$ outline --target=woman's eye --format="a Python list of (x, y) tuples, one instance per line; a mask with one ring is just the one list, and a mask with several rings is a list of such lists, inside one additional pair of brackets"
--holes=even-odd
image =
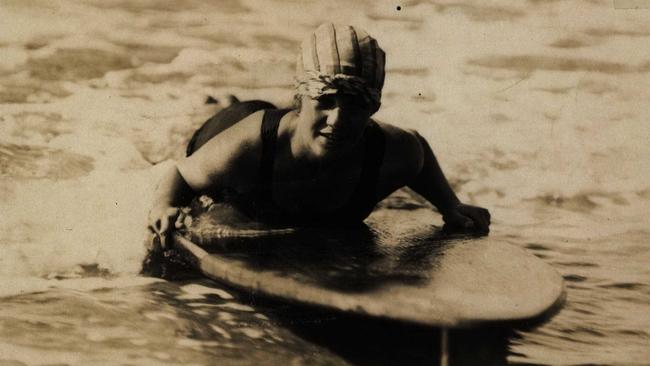
[(320, 96), (317, 100), (317, 107), (320, 109), (328, 109), (333, 108), (336, 104), (336, 100), (335, 96), (331, 95), (322, 95), (324, 96)]
[(350, 100), (350, 104), (360, 109), (368, 109), (370, 108), (369, 104), (366, 100), (366, 99), (359, 97), (355, 97)]

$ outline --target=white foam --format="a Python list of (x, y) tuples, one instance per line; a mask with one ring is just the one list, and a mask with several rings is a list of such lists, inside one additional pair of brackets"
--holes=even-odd
[(229, 341), (232, 337), (227, 331), (220, 327), (216, 325), (212, 324), (210, 324), (210, 327), (216, 332)]
[(130, 275), (119, 276), (114, 278), (100, 278), (94, 277), (88, 278), (50, 279), (39, 277), (32, 277), (23, 275), (14, 277), (2, 275), (0, 278), (0, 297), (26, 294), (45, 291), (53, 289), (61, 289), (87, 291), (108, 288), (112, 289), (145, 286), (162, 280), (145, 277), (134, 277)]
[(250, 307), (250, 306), (237, 303), (229, 302), (231, 303), (218, 304), (217, 307), (233, 310), (244, 312), (255, 312), (254, 308)]
[(160, 321), (161, 319), (165, 319), (173, 321), (175, 321), (179, 320), (178, 316), (175, 314), (164, 312), (145, 312), (143, 315), (148, 319), (152, 320), (153, 321)]
[(264, 335), (264, 331), (258, 329), (246, 327), (244, 328), (240, 328), (236, 331), (240, 332), (246, 336), (253, 339), (258, 339), (263, 337)]
[(5, 242), (0, 248), (4, 264), (0, 270), (3, 276), (44, 276), (50, 273), (77, 273), (79, 264), (94, 264), (113, 273), (138, 273), (145, 250), (144, 241), (147, 237), (146, 216), (150, 206), (153, 188), (163, 166), (139, 171), (115, 171), (99, 167), (88, 176), (73, 180), (52, 182), (48, 180), (25, 181), (20, 184), (10, 184), (5, 186), (7, 192), (0, 205), (5, 212), (11, 212), (0, 223), (0, 232), (5, 233)]
[(187, 294), (181, 295), (185, 299), (200, 299), (205, 298), (205, 295), (211, 294), (219, 297), (226, 300), (230, 300), (234, 297), (229, 293), (221, 289), (204, 286), (197, 284), (190, 284), (181, 287), (181, 290)]

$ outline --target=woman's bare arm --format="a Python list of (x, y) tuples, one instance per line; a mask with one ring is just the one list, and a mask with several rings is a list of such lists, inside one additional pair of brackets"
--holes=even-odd
[(421, 167), (419, 172), (413, 181), (409, 183), (409, 187), (421, 195), (430, 202), (435, 205), (439, 212), (444, 215), (454, 207), (460, 203), (460, 201), (449, 184), (432, 150), (424, 138), (415, 132), (415, 137), (420, 151)]
[(166, 247), (166, 239), (171, 230), (183, 221), (183, 216), (180, 207), (188, 205), (195, 194), (191, 187), (189, 186), (179, 172), (177, 166), (174, 164), (165, 172), (158, 185), (154, 194), (154, 201), (148, 217), (148, 226), (159, 238), (162, 246)]
[(435, 155), (427, 141), (420, 135), (416, 131), (411, 132), (412, 140), (415, 145), (417, 153), (412, 158), (421, 163), (419, 170), (415, 178), (408, 183), (408, 186), (421, 195), (435, 206), (442, 215), (446, 225), (452, 228), (461, 229), (469, 229), (484, 233), (488, 233), (491, 218), (488, 210), (480, 207), (464, 204), (459, 200), (449, 183), (442, 170)]
[(257, 174), (256, 164), (259, 160), (259, 131), (261, 120), (261, 114), (255, 113), (214, 137), (192, 155), (182, 159), (167, 171), (160, 181), (154, 195), (154, 201), (149, 216), (149, 228), (161, 238), (161, 244), (165, 246), (166, 236), (183, 221), (183, 215), (180, 208), (189, 204), (194, 196), (200, 193), (212, 191), (224, 187), (255, 179), (251, 174)]

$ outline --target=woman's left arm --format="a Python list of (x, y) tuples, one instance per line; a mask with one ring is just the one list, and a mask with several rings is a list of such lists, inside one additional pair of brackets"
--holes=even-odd
[(412, 189), (433, 204), (438, 210), (442, 214), (444, 222), (452, 229), (471, 230), (482, 233), (488, 233), (491, 219), (490, 213), (487, 209), (470, 205), (464, 204), (459, 200), (448, 182), (430, 146), (424, 138), (416, 132), (412, 132), (414, 136), (413, 142), (419, 144), (419, 158), (421, 162), (419, 171), (415, 178), (407, 185)]

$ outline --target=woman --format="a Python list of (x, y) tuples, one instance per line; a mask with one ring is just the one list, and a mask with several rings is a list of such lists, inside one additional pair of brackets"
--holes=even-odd
[(163, 241), (175, 225), (183, 221), (179, 207), (186, 205), (198, 194), (226, 198), (255, 220), (294, 225), (345, 226), (359, 224), (367, 217), (377, 203), (399, 188), (408, 186), (428, 200), (438, 209), (447, 225), (487, 233), (490, 222), (489, 211), (461, 203), (449, 185), (429, 145), (417, 132), (374, 121), (369, 117), (379, 109), (384, 76), (384, 53), (375, 40), (362, 30), (327, 23), (322, 25), (303, 41), (298, 58), (296, 78), (296, 109), (278, 110), (263, 102), (236, 103), (206, 123), (194, 136), (188, 147), (188, 155), (167, 172), (157, 188), (155, 202), (149, 217), (150, 227)]

